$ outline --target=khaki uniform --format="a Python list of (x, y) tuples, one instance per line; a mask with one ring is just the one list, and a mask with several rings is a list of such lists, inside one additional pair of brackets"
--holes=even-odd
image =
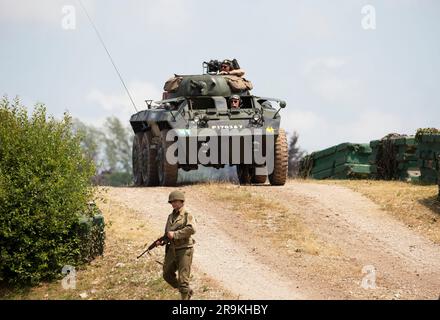
[[(192, 291), (189, 286), (191, 267), (193, 256), (193, 246), (195, 242), (191, 237), (195, 232), (195, 220), (192, 214), (190, 214), (183, 206), (180, 210), (172, 212), (168, 217), (165, 230), (165, 235), (170, 231), (174, 231), (174, 238), (166, 248), (165, 258), (163, 268), (163, 279), (173, 287), (178, 289), (182, 296), (182, 299), (188, 299)], [(176, 271), (178, 271), (178, 279), (176, 276)]]

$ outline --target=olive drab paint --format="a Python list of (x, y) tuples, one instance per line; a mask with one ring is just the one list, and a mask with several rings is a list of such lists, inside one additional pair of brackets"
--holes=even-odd
[[(285, 102), (278, 99), (253, 96), (248, 89), (237, 91), (236, 87), (230, 85), (227, 75), (211, 74), (201, 75), (175, 75), (179, 78), (178, 86), (173, 85), (172, 92), (165, 92), (166, 99), (156, 102), (155, 106), (150, 103), (147, 108), (131, 116), (130, 123), (135, 134), (133, 145), (133, 172), (135, 184), (153, 186), (172, 186), (176, 184), (178, 168), (187, 171), (198, 169), (200, 165), (219, 169), (228, 165), (237, 167), (238, 178), (241, 184), (258, 183), (264, 174), (272, 185), (284, 185), (287, 177), (287, 141), (285, 132), (281, 127), (280, 110), (286, 106)], [(240, 95), (240, 107), (230, 108), (230, 101), (233, 95)], [(146, 167), (150, 170), (141, 170)], [(171, 79), (166, 82), (172, 83)]]

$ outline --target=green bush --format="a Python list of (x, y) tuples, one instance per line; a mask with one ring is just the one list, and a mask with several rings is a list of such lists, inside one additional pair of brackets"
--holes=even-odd
[(112, 172), (112, 173), (104, 175), (104, 181), (101, 185), (118, 187), (119, 186), (127, 186), (132, 185), (133, 181), (133, 178), (132, 173), (122, 172)]
[(11, 102), (5, 96), (0, 103), (0, 281), (15, 284), (34, 284), (43, 280), (47, 280), (59, 275), (64, 265), (76, 265), (81, 259), (80, 245), (81, 241), (77, 228), (80, 212), (87, 212), (87, 202), (92, 198), (93, 192), (90, 182), (95, 170), (92, 162), (83, 156), (78, 137), (72, 133), (71, 119), (67, 114), (59, 121), (47, 116), (44, 105), (36, 105), (34, 112), (30, 116), (17, 99)]
[(88, 211), (81, 215), (77, 227), (77, 231), (80, 237), (80, 254), (79, 258), (80, 262), (89, 262), (98, 256), (103, 254), (105, 245), (105, 227), (104, 218), (101, 212), (98, 208), (94, 203), (90, 203)]

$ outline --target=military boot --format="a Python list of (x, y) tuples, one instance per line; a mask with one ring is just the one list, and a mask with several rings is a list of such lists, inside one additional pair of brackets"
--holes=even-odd
[(182, 293), (181, 294), (181, 300), (190, 300), (193, 294), (193, 290), (191, 288), (188, 292)]

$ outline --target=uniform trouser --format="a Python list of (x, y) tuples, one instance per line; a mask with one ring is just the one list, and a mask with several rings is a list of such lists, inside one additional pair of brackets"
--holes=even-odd
[[(163, 267), (163, 277), (165, 281), (175, 288), (178, 288), (181, 294), (187, 294), (191, 291), (189, 286), (191, 267), (194, 248), (186, 248), (174, 250), (174, 248), (170, 247), (166, 251), (164, 264)], [(178, 278), (175, 276), (178, 270)]]

